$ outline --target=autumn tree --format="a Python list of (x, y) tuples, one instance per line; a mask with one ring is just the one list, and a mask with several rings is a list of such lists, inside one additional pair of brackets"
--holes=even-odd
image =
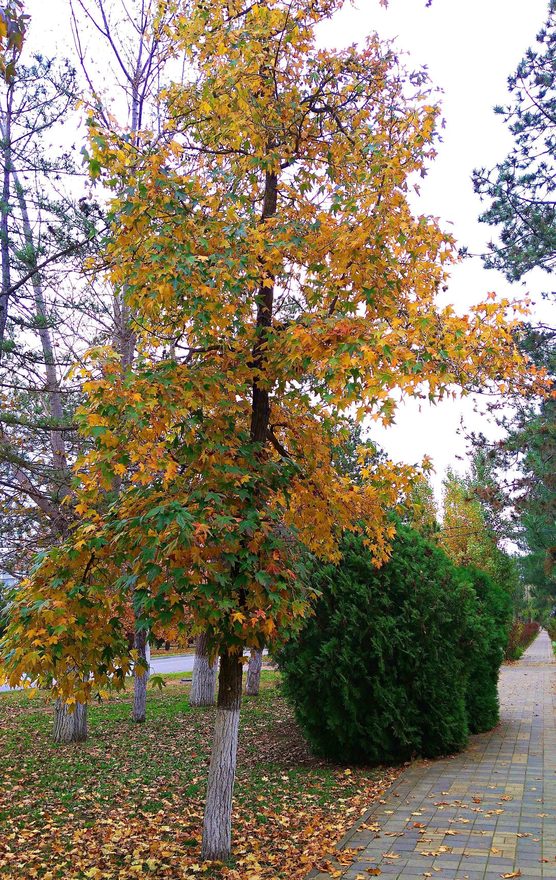
[(439, 534), (439, 515), (433, 489), (428, 476), (424, 473), (416, 479), (408, 499), (409, 507), (406, 517), (413, 529), (426, 538), (433, 538)]
[(90, 168), (94, 177), (112, 188), (111, 229), (101, 265), (135, 317), (137, 356), (128, 366), (113, 347), (91, 350), (84, 385), (87, 400), (78, 414), (82, 433), (93, 444), (78, 466), (79, 523), (65, 544), (46, 555), (16, 596), (1, 654), (10, 680), (55, 678), (55, 692), (68, 700), (86, 699), (94, 689), (121, 685), (138, 656), (128, 650), (121, 624), (122, 609), (132, 596), (139, 626), (155, 632), (160, 626), (206, 634), (210, 658), (220, 658), (217, 711), (204, 821), (202, 857), (221, 860), (229, 855), (244, 648), (259, 649), (289, 634), (306, 612), (310, 598), (303, 577), (303, 553), (292, 556), (289, 535), (305, 550), (331, 561), (339, 559), (338, 542), (345, 531), (361, 531), (376, 565), (388, 559), (394, 528), (390, 517), (411, 486), (413, 469), (380, 459), (364, 446), (359, 452), (360, 481), (352, 481), (336, 463), (335, 450), (352, 421), (372, 417), (391, 423), (399, 395), (423, 394), (436, 401), (456, 387), (465, 391), (509, 381), (524, 390), (534, 380), (515, 345), (506, 303), (483, 302), (466, 315), (435, 305), (436, 290), (445, 282), (455, 246), (433, 218), (413, 214), (407, 201), (412, 182), (434, 156), (436, 114), (423, 73), (405, 74), (391, 50), (370, 37), (361, 49), (325, 50), (316, 47), (315, 26), (341, 8), (341, 0), (250, 3), (192, 3), (178, 9), (169, 27), (174, 45), (187, 58), (187, 77), (160, 93), (166, 116), (160, 133), (117, 131), (93, 113), (90, 119)]
[(487, 574), (495, 584), (503, 588), (510, 596), (517, 593), (519, 584), (516, 560), (505, 552), (496, 532), (488, 523), (488, 506), (481, 502), (484, 492), (485, 483), (478, 480), (476, 473), (461, 477), (449, 470), (444, 481), (442, 526), (438, 538), (439, 543), (454, 563), (459, 566), (475, 568)]

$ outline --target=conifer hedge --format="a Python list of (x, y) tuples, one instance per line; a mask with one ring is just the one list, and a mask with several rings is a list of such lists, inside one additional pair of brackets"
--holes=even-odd
[(466, 694), (467, 715), (470, 733), (477, 733), (489, 730), (496, 725), (499, 719), (498, 678), (500, 666), (504, 658), (512, 615), (512, 602), (510, 596), (485, 573), (475, 568), (459, 568), (459, 572), (470, 581), (477, 597), (476, 611), (478, 626), (474, 641), (466, 658), (466, 664), (468, 680)]
[(507, 611), (505, 599), (482, 572), (458, 570), (442, 551), (411, 528), (399, 526), (390, 562), (377, 570), (359, 536), (345, 536), (340, 565), (314, 565), (311, 584), (321, 593), (314, 612), (296, 638), (284, 646), (277, 658), (283, 674), (283, 687), (315, 752), (338, 761), (371, 763), (399, 761), (417, 754), (428, 757), (455, 752), (465, 745), (469, 731), (483, 730), (497, 722), (496, 678), (503, 655)]

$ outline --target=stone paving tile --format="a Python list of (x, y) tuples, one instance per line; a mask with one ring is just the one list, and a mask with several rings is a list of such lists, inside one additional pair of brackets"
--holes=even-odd
[[(522, 880), (556, 880), (556, 666), (548, 634), (542, 632), (519, 662), (502, 668), (500, 679), (501, 722), (492, 732), (472, 737), (468, 748), (459, 755), (435, 761), (416, 762), (401, 775), (379, 804), (373, 805), (338, 845), (338, 849), (354, 851), (352, 864), (342, 869), (342, 880), (368, 880), (372, 868), (378, 868), (385, 880), (419, 880), (424, 877), (439, 880), (498, 880), (505, 875), (520, 871)], [(313, 871), (306, 880), (330, 880), (330, 875)]]

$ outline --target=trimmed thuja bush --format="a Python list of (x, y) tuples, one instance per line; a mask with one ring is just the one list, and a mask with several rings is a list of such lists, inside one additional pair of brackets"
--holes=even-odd
[(476, 619), (476, 630), (469, 654), (465, 659), (467, 675), (466, 704), (469, 729), (471, 733), (485, 732), (495, 726), (499, 718), (498, 678), (500, 666), (504, 658), (512, 614), (512, 602), (510, 596), (485, 573), (475, 568), (461, 568), (459, 571), (472, 585), (476, 595), (475, 615)]
[[(343, 540), (343, 559), (339, 565), (315, 565), (312, 574), (313, 586), (321, 593), (314, 612), (296, 639), (284, 646), (277, 658), (283, 674), (283, 687), (315, 752), (334, 759), (355, 762), (397, 761), (418, 754), (429, 757), (456, 751), (464, 746), (469, 732), (492, 726), (497, 720), (497, 702), (492, 690), (503, 654), (505, 609), (491, 582), (478, 573), (458, 570), (440, 549), (409, 528), (399, 526), (390, 563), (376, 570), (360, 538), (350, 535)], [(480, 699), (481, 679), (488, 680), (489, 699)]]

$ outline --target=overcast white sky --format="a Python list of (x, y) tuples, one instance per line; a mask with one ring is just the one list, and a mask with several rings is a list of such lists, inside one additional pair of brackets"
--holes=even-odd
[[(483, 252), (494, 231), (477, 221), (480, 205), (469, 179), (475, 166), (491, 167), (505, 156), (512, 142), (501, 119), (493, 113), (493, 105), (505, 103), (507, 76), (513, 72), (545, 20), (549, 0), (466, 0), (457, 4), (454, 0), (434, 0), (428, 9), (425, 0), (390, 0), (388, 9), (383, 9), (377, 0), (361, 0), (356, 4), (347, 4), (334, 20), (321, 29), (321, 40), (328, 45), (341, 46), (356, 42), (374, 30), (386, 38), (394, 38), (398, 49), (408, 53), (407, 66), (427, 66), (433, 82), (444, 91), (442, 102), (446, 125), (438, 156), (422, 186), (418, 211), (438, 216), (471, 252)], [(465, 442), (457, 432), (462, 415), (468, 426), (485, 428), (485, 421), (474, 413), (471, 399), (431, 407), (410, 402), (401, 409), (395, 426), (387, 430), (373, 429), (373, 434), (396, 460), (419, 462), (426, 453), (432, 457), (436, 469), (435, 488), (439, 493), (442, 476), (448, 465), (464, 467)], [(508, 284), (500, 273), (483, 269), (481, 259), (470, 259), (454, 269), (448, 297), (460, 309), (484, 297), (489, 290), (517, 296), (528, 290), (538, 302), (540, 290), (551, 288), (546, 277), (528, 278), (526, 286)], [(65, 56), (72, 52), (68, 0), (28, 0), (27, 6), (32, 18), (31, 42), (48, 54), (56, 46)], [(537, 306), (546, 318), (546, 304)]]

